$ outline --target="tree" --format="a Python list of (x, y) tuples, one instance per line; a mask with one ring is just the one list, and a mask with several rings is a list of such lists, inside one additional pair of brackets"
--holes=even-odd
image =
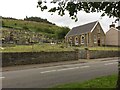
[(49, 3), (59, 4), (57, 5), (56, 5), (49, 9), (50, 8), (46, 5), (47, 1), (43, 0), (45, 1), (39, 0), (38, 2), (38, 6), (36, 6), (41, 8), (41, 11), (47, 10), (48, 8), (48, 12), (53, 12), (51, 13), (56, 12), (58, 12), (58, 15), (62, 15), (61, 16), (65, 15), (65, 11), (68, 11), (71, 18), (74, 19), (75, 19), (75, 21), (79, 20), (77, 18), (77, 13), (80, 11), (85, 11), (86, 13), (95, 12), (102, 12), (102, 15), (101, 16), (109, 15), (107, 16), (111, 17), (113, 17), (111, 16), (118, 18), (120, 18), (120, 0), (118, 3), (117, 0), (113, 2), (104, 2), (104, 0), (101, 1), (103, 2), (84, 2), (80, 0), (71, 0), (73, 1), (69, 0), (53, 0)]
[(71, 30), (67, 27), (62, 27), (61, 30), (58, 30), (56, 36), (57, 34), (57, 39), (64, 39), (65, 35)]
[[(62, 15), (61, 16), (65, 15), (65, 11), (68, 11), (69, 12), (69, 16), (76, 21), (78, 20), (77, 15), (78, 12), (81, 11), (85, 11), (86, 13), (95, 12), (99, 12), (103, 13), (100, 15), (103, 16), (108, 15), (110, 17), (114, 17), (118, 18), (115, 20), (118, 21), (120, 20), (120, 1), (118, 0), (117, 0), (110, 2), (104, 2), (107, 0), (103, 0), (100, 2), (90, 2), (87, 0), (86, 1), (86, 2), (81, 1), (83, 0), (53, 0), (49, 3), (57, 4), (59, 4), (52, 7), (53, 8), (48, 8), (47, 3), (47, 1), (43, 0), (44, 1), (40, 0), (38, 2), (38, 6), (36, 6), (41, 8), (41, 11), (48, 10), (48, 12), (53, 12), (51, 13), (58, 12), (58, 15)], [(117, 88), (120, 88), (120, 63), (119, 61), (118, 70), (119, 71), (118, 75)]]

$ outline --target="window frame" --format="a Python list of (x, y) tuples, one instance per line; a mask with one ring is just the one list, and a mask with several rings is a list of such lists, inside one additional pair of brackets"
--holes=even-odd
[(81, 35), (81, 44), (85, 44), (85, 35)]
[(94, 35), (93, 37), (94, 43), (97, 43), (97, 35)]

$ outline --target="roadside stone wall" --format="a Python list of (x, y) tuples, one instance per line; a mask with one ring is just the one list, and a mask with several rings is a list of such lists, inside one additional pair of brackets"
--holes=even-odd
[(45, 63), (54, 62), (67, 61), (74, 60), (78, 60), (78, 55), (76, 51), (65, 51), (67, 52), (63, 51), (65, 52), (22, 52), (18, 53), (20, 52), (12, 53), (2, 53), (2, 65), (3, 67), (6, 66), (20, 65), (31, 64), (38, 64)]
[(101, 51), (103, 50), (99, 51), (95, 50), (92, 51), (93, 50), (89, 51), (89, 55), (90, 59), (104, 58), (115, 57), (119, 57), (120, 55), (120, 51)]
[(8, 53), (2, 53), (2, 65), (3, 67), (8, 66), (20, 65), (33, 64), (38, 64), (47, 63), (54, 62), (69, 61), (83, 59), (91, 59), (104, 58), (115, 57), (119, 57), (120, 55), (120, 51), (106, 51), (88, 50), (90, 51), (84, 50), (77, 50), (73, 51), (69, 51), (55, 52), (24, 52)]
[(89, 51), (85, 50), (80, 50), (78, 53), (78, 58), (81, 59), (93, 59), (104, 58), (115, 57), (119, 57), (120, 55), (120, 51), (110, 51), (96, 50), (87, 50)]
[(78, 58), (81, 59), (87, 59), (87, 51), (85, 50), (79, 50), (78, 53)]

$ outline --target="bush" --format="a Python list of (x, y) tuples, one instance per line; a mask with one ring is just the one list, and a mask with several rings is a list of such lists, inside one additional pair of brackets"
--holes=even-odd
[(17, 45), (13, 44), (2, 44), (2, 47), (15, 47)]
[(23, 26), (23, 29), (28, 30), (30, 29), (26, 26)]

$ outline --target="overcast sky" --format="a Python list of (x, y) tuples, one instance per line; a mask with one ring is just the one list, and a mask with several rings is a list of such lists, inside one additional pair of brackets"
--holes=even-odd
[(40, 8), (37, 8), (37, 1), (39, 0), (0, 0), (0, 16), (7, 17), (11, 17), (19, 19), (24, 19), (27, 15), (28, 17), (33, 16), (35, 16), (40, 17), (46, 19), (51, 22), (56, 24), (57, 25), (62, 26), (66, 26), (70, 28), (72, 28), (76, 26), (85, 24), (91, 22), (99, 20), (101, 25), (105, 32), (108, 31), (109, 27), (109, 25), (116, 19), (114, 18), (110, 18), (106, 16), (101, 19), (100, 18), (101, 13), (90, 13), (88, 14), (82, 11), (78, 13), (78, 21), (76, 22), (73, 20), (71, 20), (68, 13), (64, 16), (62, 17), (60, 16), (56, 13), (55, 13), (52, 15), (46, 11), (42, 12), (41, 13)]

